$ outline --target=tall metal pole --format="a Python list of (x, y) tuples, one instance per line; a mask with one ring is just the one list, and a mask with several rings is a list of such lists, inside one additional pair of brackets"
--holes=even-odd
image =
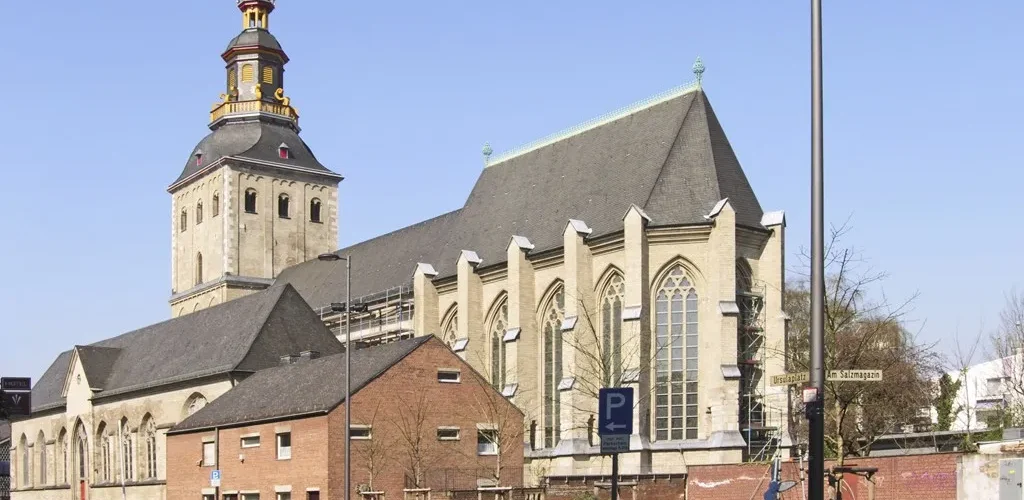
[(612, 467), (611, 490), (611, 500), (618, 500), (618, 484), (619, 466), (618, 462), (619, 454), (614, 452), (612, 455)]
[(352, 350), (351, 337), (351, 257), (350, 253), (345, 259), (346, 265), (346, 295), (345, 332), (346, 336), (345, 345), (345, 399), (346, 403), (345, 414), (345, 445), (344, 449), (345, 457), (345, 489), (344, 500), (351, 500), (351, 440), (350, 436), (352, 407), (351, 400), (351, 354)]
[(812, 157), (811, 188), (812, 193), (811, 222), (811, 317), (810, 340), (810, 383), (815, 392), (814, 399), (808, 408), (809, 430), (809, 467), (808, 496), (810, 500), (822, 500), (824, 495), (824, 417), (823, 413), (825, 372), (824, 361), (824, 299), (825, 295), (824, 258), (823, 113), (821, 0), (811, 0), (812, 50)]

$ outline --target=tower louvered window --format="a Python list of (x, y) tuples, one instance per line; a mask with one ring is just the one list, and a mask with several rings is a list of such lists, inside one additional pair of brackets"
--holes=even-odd
[(264, 66), (262, 69), (262, 82), (266, 84), (274, 84), (274, 70), (272, 66)]
[(241, 78), (243, 83), (248, 83), (254, 81), (254, 66), (251, 64), (246, 64), (242, 66), (242, 74)]
[(231, 68), (228, 72), (228, 82), (229, 90), (237, 88), (237, 71), (235, 68)]

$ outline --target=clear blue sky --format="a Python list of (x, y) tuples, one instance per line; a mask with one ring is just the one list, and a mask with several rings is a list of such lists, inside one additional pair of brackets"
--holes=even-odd
[[(302, 114), (303, 136), (324, 163), (347, 177), (342, 184), (341, 244), (355, 242), (461, 206), (482, 167), (480, 147), (487, 140), (500, 152), (689, 80), (695, 55), (706, 62), (705, 88), (765, 210), (787, 210), (790, 259), (808, 240), (809, 180), (809, 2), (648, 1), (376, 2), (281, 0), (270, 25), (293, 60), (288, 66), (287, 91)], [(1, 194), (0, 258), (5, 276), (0, 294), (0, 374), (39, 376), (60, 351), (168, 318), (170, 202), (166, 189), (206, 130), (208, 111), (223, 89), (223, 64), (218, 55), (241, 27), (233, 0), (106, 1), (6, 2), (0, 44), (4, 47)], [(1017, 0), (979, 2), (889, 1), (825, 1), (827, 218), (832, 222), (854, 217), (849, 241), (870, 256), (872, 265), (891, 274), (884, 291), (896, 299), (921, 291), (912, 318), (927, 339), (950, 345), (953, 332), (975, 335), (981, 322), (992, 328), (1006, 290), (1024, 283), (1018, 264), (1022, 244), (1020, 191), (1024, 178), (1020, 149), (1024, 96), (1022, 64), (1024, 4)]]

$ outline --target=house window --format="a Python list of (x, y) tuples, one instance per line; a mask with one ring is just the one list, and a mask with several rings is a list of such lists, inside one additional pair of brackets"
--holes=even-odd
[(179, 222), (180, 228), (180, 232), (185, 232), (187, 229), (187, 209), (182, 209), (180, 213)]
[(698, 296), (682, 267), (676, 264), (662, 281), (655, 298), (655, 349), (656, 355), (655, 372), (655, 436), (657, 440), (678, 439), (696, 439), (698, 426), (697, 390), (698, 318)]
[(260, 438), (259, 434), (254, 436), (245, 436), (241, 438), (241, 448), (251, 448), (260, 446)]
[(1001, 376), (996, 378), (988, 378), (986, 381), (986, 388), (987, 394), (985, 395), (992, 397), (997, 396), (1001, 396), (1003, 392), (1003, 384), (1004, 380)]
[(316, 223), (322, 223), (321, 214), (321, 202), (318, 198), (313, 198), (310, 203), (310, 221)]
[(200, 200), (197, 204), (196, 209), (196, 225), (202, 224), (203, 220), (203, 206), (201, 201)]
[(285, 219), (289, 218), (289, 199), (288, 195), (284, 194), (280, 194), (278, 200), (278, 211), (279, 217)]
[(320, 500), (320, 492), (318, 491), (307, 491), (307, 500)]
[(211, 467), (215, 465), (216, 459), (216, 443), (211, 441), (209, 442), (203, 442), (202, 445), (203, 451), (202, 466)]
[(211, 216), (215, 218), (219, 215), (219, 204), (220, 206), (219, 194), (215, 192), (212, 197)]
[(372, 426), (354, 425), (350, 429), (350, 438), (353, 440), (368, 440), (372, 439)]
[(253, 214), (257, 213), (257, 194), (256, 190), (250, 188), (245, 191), (244, 208), (246, 213), (250, 213)]
[(560, 439), (561, 426), (560, 421), (560, 394), (559, 385), (563, 376), (562, 369), (562, 325), (564, 318), (564, 293), (560, 287), (549, 300), (542, 318), (542, 322), (544, 362), (543, 408), (544, 412), (544, 447), (549, 448), (555, 447)]
[(601, 322), (602, 340), (601, 361), (604, 381), (606, 387), (617, 387), (621, 378), (622, 311), (623, 305), (624, 287), (622, 275), (616, 273), (609, 279), (602, 295), (601, 310)]
[(493, 429), (479, 429), (477, 436), (477, 451), (478, 455), (497, 455), (499, 451), (497, 431)]
[(289, 492), (279, 492), (277, 493), (276, 494), (276, 499), (279, 500), (291, 500), (291, 493)]
[(236, 494), (225, 494), (221, 496), (223, 500), (238, 500), (238, 495)]
[(457, 427), (439, 427), (437, 430), (437, 439), (441, 441), (456, 441), (460, 439), (460, 429)]
[(439, 369), (437, 377), (438, 381), (444, 383), (460, 383), (461, 379), (461, 372), (458, 370), (449, 370)]
[(280, 433), (276, 435), (277, 449), (277, 459), (281, 460), (290, 459), (292, 455), (291, 452), (291, 436), (290, 431), (286, 433)]
[(242, 499), (243, 500), (259, 500), (259, 494), (257, 493), (245, 493), (241, 495)]
[(500, 304), (492, 315), (490, 326), (491, 358), (491, 378), (492, 386), (499, 390), (503, 388), (505, 384), (506, 374), (506, 345), (504, 341), (504, 337), (508, 322), (508, 312), (507, 301), (503, 297)]
[(202, 496), (202, 500), (216, 500), (216, 495), (210, 494), (203, 494)]

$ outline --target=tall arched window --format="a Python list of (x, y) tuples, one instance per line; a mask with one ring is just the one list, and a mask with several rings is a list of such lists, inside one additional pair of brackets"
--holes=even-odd
[(59, 468), (55, 481), (61, 484), (69, 484), (68, 476), (69, 460), (69, 441), (66, 429), (61, 428), (56, 446), (58, 455), (57, 459), (58, 465), (55, 467)]
[(47, 485), (48, 469), (47, 464), (48, 460), (45, 437), (42, 431), (40, 431), (36, 442), (36, 447), (38, 451), (39, 471), (39, 485)]
[(179, 221), (180, 227), (180, 232), (185, 232), (187, 229), (187, 209), (182, 209), (180, 215)]
[(736, 288), (737, 292), (750, 292), (753, 287), (753, 281), (752, 270), (749, 264), (743, 259), (738, 259), (736, 266), (736, 278), (737, 284)]
[(322, 222), (321, 215), (321, 202), (318, 198), (313, 198), (310, 203), (310, 221), (316, 223)]
[(102, 482), (110, 482), (112, 477), (111, 470), (111, 448), (112, 444), (110, 438), (109, 432), (105, 422), (101, 422), (97, 428), (96, 436), (97, 438), (96, 443), (99, 447), (98, 452), (98, 457), (100, 468), (100, 478)]
[(255, 189), (250, 188), (245, 191), (244, 208), (245, 212), (254, 214), (257, 213), (257, 193)]
[(202, 201), (199, 201), (196, 206), (196, 225), (202, 224), (203, 220), (203, 206)]
[(624, 287), (622, 275), (616, 272), (609, 278), (601, 295), (602, 368), (605, 387), (617, 387), (621, 379), (622, 365), (622, 315), (624, 291)]
[(206, 406), (207, 402), (206, 398), (202, 394), (194, 393), (186, 400), (184, 408), (182, 419), (186, 418)]
[(216, 217), (219, 215), (220, 203), (219, 195), (216, 191), (212, 196), (211, 211), (211, 217)]
[(77, 464), (78, 475), (77, 479), (81, 481), (88, 480), (88, 449), (87, 434), (84, 426), (80, 420), (77, 424), (76, 434)]
[(288, 195), (283, 193), (279, 195), (278, 202), (278, 214), (280, 218), (289, 218), (289, 202), (290, 200)]
[(120, 430), (121, 452), (121, 470), (123, 481), (135, 481), (134, 440), (128, 424), (127, 417), (121, 420)]
[(456, 343), (459, 338), (458, 333), (457, 307), (452, 307), (450, 312), (446, 316), (442, 324), (442, 333), (441, 337), (445, 344), (454, 349)]
[(25, 488), (31, 486), (31, 467), (30, 452), (27, 437), (23, 434), (19, 442), (19, 452), (21, 456), (21, 461), (19, 465), (21, 470), (21, 482), (20, 487)]
[(564, 318), (564, 295), (563, 290), (560, 286), (548, 301), (541, 317), (543, 339), (544, 373), (543, 379), (544, 415), (544, 448), (554, 448), (560, 440), (560, 398), (559, 385), (562, 378), (562, 353), (563, 349), (562, 332), (562, 325)]
[(145, 479), (157, 479), (157, 458), (156, 433), (155, 420), (149, 415), (143, 418), (143, 423), (140, 429), (144, 436), (146, 453), (146, 462), (144, 466), (145, 475)]
[(508, 312), (507, 299), (503, 297), (500, 302), (492, 311), (490, 321), (489, 334), (491, 345), (490, 360), (491, 358), (491, 379), (492, 385), (500, 391), (506, 385), (506, 345), (504, 341), (504, 337), (508, 322)]
[(195, 285), (199, 285), (203, 283), (203, 257), (201, 253), (197, 253), (196, 260), (196, 268)]
[(698, 295), (681, 266), (677, 265), (671, 268), (660, 284), (655, 299), (656, 374), (655, 389), (655, 436), (657, 440), (678, 439), (696, 439), (698, 428), (697, 385), (698, 339)]

